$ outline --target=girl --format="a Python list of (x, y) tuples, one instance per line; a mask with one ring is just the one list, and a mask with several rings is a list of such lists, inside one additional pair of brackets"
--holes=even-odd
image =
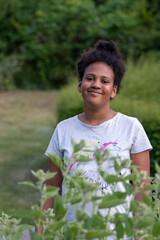
[[(67, 156), (69, 163), (72, 151), (71, 137), (76, 143), (83, 139), (85, 141), (89, 151), (85, 151), (83, 154), (93, 158), (93, 161), (82, 163), (73, 162), (69, 167), (71, 171), (75, 169), (80, 169), (89, 181), (96, 183), (97, 179), (100, 187), (99, 194), (107, 194), (110, 190), (105, 182), (101, 178), (97, 178), (98, 174), (97, 172), (96, 161), (94, 161), (94, 156), (90, 150), (92, 150), (96, 147), (101, 152), (105, 149), (109, 149), (112, 156), (131, 159), (133, 165), (139, 166), (139, 169), (147, 172), (148, 177), (150, 174), (150, 162), (149, 151), (152, 147), (144, 130), (139, 121), (135, 118), (127, 116), (121, 113), (117, 112), (110, 108), (110, 102), (116, 95), (119, 91), (121, 86), (121, 81), (125, 72), (124, 66), (122, 62), (120, 53), (114, 41), (105, 42), (107, 41), (99, 40), (93, 48), (83, 53), (77, 63), (78, 79), (79, 77), (78, 90), (82, 96), (84, 104), (84, 112), (63, 121), (58, 124), (54, 132), (46, 152), (46, 156), (49, 153), (58, 155), (63, 160), (64, 156)], [(66, 191), (62, 187), (63, 183), (62, 182), (63, 178), (60, 170), (49, 160), (49, 169), (51, 172), (56, 171), (57, 175), (46, 184), (60, 187), (61, 191)], [(67, 216), (67, 220), (71, 222), (76, 220), (75, 215), (74, 208), (71, 206), (68, 211)], [(111, 160), (103, 166), (103, 169), (111, 174), (115, 171)], [(50, 208), (54, 207), (54, 199), (48, 199), (45, 204), (44, 209)], [(118, 211), (123, 213), (123, 207), (121, 206), (117, 209), (113, 209), (113, 213)], [(91, 208), (89, 205), (86, 211), (89, 216), (92, 214)], [(136, 197), (140, 202), (142, 199), (140, 192)], [(123, 189), (119, 184), (119, 192)], [(150, 184), (146, 182), (145, 184)]]

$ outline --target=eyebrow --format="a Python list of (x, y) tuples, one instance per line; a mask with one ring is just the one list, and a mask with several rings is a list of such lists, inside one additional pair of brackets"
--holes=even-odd
[[(90, 75), (95, 77), (96, 75), (92, 73), (88, 73), (84, 75), (86, 76)], [(111, 79), (107, 76), (102, 76), (100, 77), (105, 78), (109, 80)]]

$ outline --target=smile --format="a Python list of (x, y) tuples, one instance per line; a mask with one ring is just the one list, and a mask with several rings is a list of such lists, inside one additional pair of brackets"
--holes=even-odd
[(91, 90), (87, 92), (90, 92), (88, 93), (97, 94), (103, 94), (100, 92), (98, 92)]

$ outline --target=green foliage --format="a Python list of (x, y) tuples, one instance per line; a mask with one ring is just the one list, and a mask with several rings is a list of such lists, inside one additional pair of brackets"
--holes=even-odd
[[(55, 204), (54, 209), (49, 209), (43, 212), (42, 209), (44, 202), (48, 197), (46, 190), (45, 180), (51, 178), (55, 173), (51, 174), (40, 170), (36, 172), (32, 171), (32, 173), (37, 179), (36, 184), (28, 183), (29, 187), (34, 185), (41, 192), (40, 206), (32, 206), (36, 226), (39, 227), (42, 223), (44, 231), (42, 235), (37, 234), (30, 230), (31, 239), (36, 240), (51, 240), (57, 238), (61, 240), (90, 239), (101, 239), (105, 240), (109, 236), (113, 236), (113, 231), (117, 238), (115, 239), (124, 239), (134, 237), (138, 240), (144, 238), (147, 240), (156, 240), (160, 239), (159, 236), (160, 217), (159, 213), (160, 203), (159, 197), (160, 181), (160, 167), (156, 165), (157, 172), (153, 184), (144, 188), (142, 183), (146, 178), (144, 172), (139, 172), (135, 166), (130, 167), (130, 161), (126, 159), (126, 160), (117, 159), (113, 158), (116, 169), (114, 181), (112, 176), (103, 173), (101, 164), (97, 160), (97, 165), (101, 176), (106, 178), (109, 184), (111, 184), (111, 193), (108, 195), (97, 196), (95, 193), (97, 186), (92, 183), (88, 182), (86, 178), (82, 177), (78, 170), (73, 176), (66, 165), (66, 161), (64, 158), (64, 165), (61, 169), (65, 181), (64, 182), (68, 190), (64, 195), (62, 199), (57, 190), (53, 189), (51, 195), (55, 197)], [(30, 229), (31, 226), (21, 225), (19, 220), (14, 219), (3, 213), (0, 219), (0, 235), (2, 240), (19, 240), (24, 229)], [(142, 191), (144, 202), (138, 202), (133, 198), (131, 204), (130, 208), (126, 208), (126, 212), (122, 214), (121, 213), (111, 214), (110, 209), (123, 203), (126, 201), (126, 196), (133, 194), (134, 197), (138, 191)], [(65, 220), (68, 203), (75, 204), (77, 201), (77, 196), (79, 197), (81, 204), (81, 208), (76, 208), (76, 214), (78, 221), (70, 223)], [(88, 216), (85, 212), (85, 207), (88, 202), (93, 202), (93, 216)], [(124, 167), (131, 168), (132, 172), (127, 176), (123, 175), (119, 176), (119, 172)], [(116, 182), (120, 182), (124, 184), (125, 192), (118, 192), (116, 189)], [(130, 191), (126, 184), (130, 184), (127, 179), (134, 179), (135, 184), (135, 188)], [(102, 208), (107, 208), (109, 213), (105, 216), (101, 215), (99, 211)], [(105, 152), (101, 154), (103, 162), (108, 160), (109, 154)], [(154, 201), (152, 202), (151, 200), (145, 192), (147, 190), (153, 190), (150, 194)], [(82, 141), (79, 145), (74, 145), (74, 149), (80, 149), (84, 145)], [(76, 161), (77, 159), (78, 153), (76, 150), (73, 154)], [(53, 158), (58, 158), (53, 155), (52, 157), (53, 163), (58, 161)], [(42, 216), (46, 218), (46, 222), (41, 220)], [(109, 228), (112, 222), (113, 229)], [(133, 217), (128, 213), (133, 212)]]
[(139, 99), (137, 100), (142, 100), (147, 102), (151, 102), (160, 103), (160, 93), (159, 95), (158, 90), (160, 75), (159, 70), (160, 62), (160, 58), (153, 55), (144, 55), (136, 61), (134, 61), (130, 59), (127, 60), (126, 65), (126, 70), (127, 70), (122, 83), (122, 95), (126, 97), (130, 98), (134, 100)]
[(18, 0), (0, 0), (1, 7), (0, 12), (0, 55), (3, 56), (2, 63), (12, 56), (16, 56), (18, 60), (18, 70), (14, 69), (12, 63), (6, 74), (9, 76), (9, 80), (0, 80), (0, 89), (4, 89), (4, 83), (5, 81), (5, 89), (10, 88), (8, 85), (28, 89), (41, 89), (54, 88), (62, 86), (68, 82), (70, 73), (74, 71), (76, 61), (83, 49), (91, 47), (95, 41), (102, 38), (108, 40), (112, 39), (118, 42), (124, 56), (132, 55), (136, 58), (140, 56), (143, 52), (148, 52), (152, 50), (159, 51), (160, 33), (158, 5), (158, 0), (154, 0), (154, 5), (146, 0), (138, 0), (134, 1), (128, 0), (97, 0), (99, 1), (91, 0), (86, 1), (78, 0), (58, 0), (60, 1), (52, 0), (36, 0), (32, 1)]
[(31, 226), (23, 224), (24, 225), (20, 224), (21, 221), (17, 219), (13, 218), (10, 216), (2, 212), (2, 214), (0, 218), (0, 239), (3, 240), (16, 240), (21, 238), (25, 229), (30, 229), (31, 227)]
[(14, 55), (3, 57), (5, 56), (0, 56), (0, 90), (13, 90), (15, 88), (14, 77), (16, 73), (20, 71), (22, 62), (19, 58), (19, 56), (16, 56), (14, 53)]
[(67, 118), (78, 114), (82, 112), (83, 112), (83, 101), (81, 95), (78, 91), (77, 88), (78, 84), (78, 80), (76, 78), (76, 82), (69, 85), (64, 88), (60, 91), (60, 94), (58, 99), (57, 108), (57, 116), (58, 122)]
[(151, 174), (153, 177), (155, 170), (154, 165), (155, 167), (155, 162), (160, 163), (160, 134), (159, 136), (160, 130), (160, 120), (155, 118), (156, 119), (152, 118), (147, 121), (145, 118), (142, 122), (142, 123), (144, 127), (145, 128), (149, 138), (150, 139), (153, 146), (153, 149), (150, 154), (151, 156)]

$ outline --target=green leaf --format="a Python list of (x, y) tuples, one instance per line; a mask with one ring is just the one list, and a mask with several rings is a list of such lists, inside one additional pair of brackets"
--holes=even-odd
[(77, 208), (76, 211), (76, 216), (78, 221), (82, 221), (87, 218), (88, 218), (88, 215), (83, 211)]
[(89, 230), (85, 235), (86, 240), (87, 239), (102, 238), (108, 236), (110, 236), (112, 234), (106, 231), (107, 230), (97, 229), (95, 230), (94, 228), (93, 230)]
[(137, 225), (138, 228), (141, 229), (146, 228), (151, 226), (151, 219), (150, 218), (146, 218), (142, 217), (141, 219), (140, 217), (136, 220), (138, 220)]
[(99, 171), (100, 174), (107, 183), (111, 184), (117, 182), (124, 181), (123, 177), (120, 177), (116, 175), (110, 175), (103, 171)]
[(51, 186), (47, 186), (43, 194), (44, 197), (45, 195), (45, 199), (49, 199), (49, 198), (53, 197), (58, 194), (59, 190), (59, 188), (57, 187)]
[(133, 173), (132, 173), (128, 175), (124, 178), (124, 180), (135, 181), (136, 179), (136, 175)]
[(83, 198), (82, 200), (82, 194), (78, 191), (73, 190), (75, 191), (70, 191), (66, 192), (64, 196), (65, 202), (68, 202), (66, 203), (70, 202), (71, 204), (75, 204), (81, 202), (82, 202)]
[(34, 218), (36, 221), (40, 219), (41, 219), (41, 218), (43, 215), (43, 213), (39, 206), (35, 205), (33, 207), (32, 205), (32, 210), (34, 214)]
[(114, 161), (114, 166), (116, 171), (118, 171), (122, 168), (121, 167), (118, 163), (116, 159)]
[(68, 224), (69, 229), (71, 230), (74, 236), (76, 236), (78, 233), (80, 228), (80, 224), (77, 222), (72, 222)]
[[(49, 230), (54, 232), (62, 228), (67, 222), (65, 221), (61, 221), (59, 222), (55, 222), (51, 224), (48, 226), (46, 226), (50, 229)], [(44, 232), (44, 234), (45, 234), (45, 233)]]
[(105, 230), (106, 228), (106, 226), (104, 222), (104, 218), (98, 211), (96, 215), (95, 213), (92, 217), (89, 218), (89, 222), (88, 222), (90, 230), (91, 229), (101, 229)]
[(45, 175), (45, 180), (47, 180), (52, 178), (58, 173), (56, 172), (46, 172)]
[(82, 202), (83, 199), (82, 196), (73, 196), (73, 197), (70, 201), (71, 204), (76, 204)]
[(126, 192), (129, 196), (130, 195), (133, 193), (134, 189), (132, 184), (125, 182), (123, 182), (124, 188), (125, 186)]
[(60, 158), (56, 155), (52, 154), (48, 154), (50, 159), (55, 165), (61, 169), (62, 167), (62, 162)]
[(82, 155), (81, 155), (77, 157), (76, 160), (78, 162), (86, 162), (94, 160), (90, 158)]
[(77, 144), (74, 143), (73, 152), (74, 153), (79, 152), (81, 150), (83, 150), (81, 149), (85, 147), (85, 142), (86, 141), (82, 140)]
[(134, 227), (133, 220), (134, 222), (133, 218), (131, 218), (126, 215), (125, 218), (125, 224), (127, 236), (131, 237), (132, 236), (133, 236), (135, 230)]
[(115, 218), (115, 228), (117, 235), (118, 239), (121, 239), (124, 235), (124, 228), (121, 220), (118, 213), (117, 215), (116, 213)]
[(160, 235), (160, 222), (155, 222), (157, 223), (154, 223), (152, 231), (152, 233), (154, 237), (159, 237)]
[(131, 202), (130, 207), (130, 211), (133, 212), (137, 212), (138, 207), (139, 203), (134, 199), (132, 199)]
[(29, 181), (24, 181), (19, 183), (20, 185), (24, 185), (30, 187), (37, 188), (36, 185)]
[(97, 148), (94, 153), (94, 155), (99, 166), (100, 163), (101, 165), (102, 160), (102, 156), (99, 150)]
[(62, 200), (61, 196), (57, 195), (55, 198), (54, 205), (55, 217), (57, 221), (58, 221), (64, 218), (67, 211), (67, 208), (64, 207), (64, 202)]
[(143, 189), (143, 191), (152, 190), (150, 191), (155, 190), (155, 185), (153, 184), (152, 184), (145, 186)]
[(19, 228), (21, 231), (28, 230), (34, 228), (34, 226), (26, 224), (23, 224), (19, 226)]
[(152, 206), (152, 201), (147, 194), (143, 192), (142, 195), (144, 203), (148, 205), (148, 206)]
[(37, 234), (37, 233), (31, 230), (30, 231), (30, 239), (33, 240), (42, 240), (42, 236)]
[(95, 201), (99, 200), (103, 198), (103, 196), (92, 196), (91, 200), (94, 201)]
[(16, 240), (21, 238), (23, 234), (23, 231), (19, 230), (17, 230), (16, 233), (13, 234), (10, 238), (10, 240)]
[(105, 208), (111, 208), (119, 205), (125, 203), (125, 201), (126, 193), (120, 192), (114, 192), (113, 194), (109, 194), (105, 196), (102, 198), (102, 202), (99, 205), (99, 207), (100, 209)]
[[(69, 224), (67, 224), (66, 228), (64, 230), (64, 240), (75, 240), (74, 235), (73, 237), (73, 233), (69, 226)], [(78, 238), (77, 237), (77, 239), (78, 239)]]

